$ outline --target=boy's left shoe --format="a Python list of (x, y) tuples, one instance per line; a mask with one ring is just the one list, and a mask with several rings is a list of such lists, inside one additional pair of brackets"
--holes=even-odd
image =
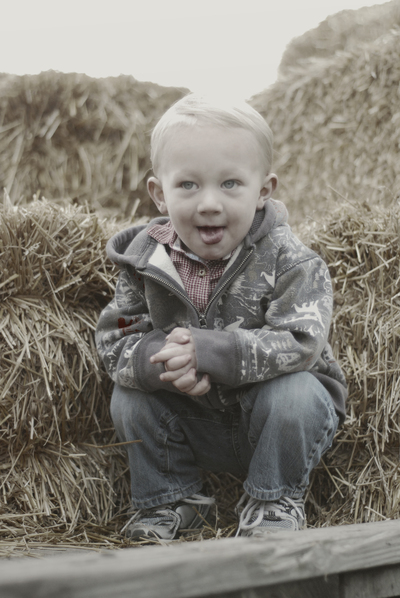
[(156, 541), (160, 540), (169, 541), (173, 540), (183, 533), (188, 532), (202, 528), (208, 523), (207, 519), (211, 507), (215, 504), (215, 499), (198, 493), (182, 499), (175, 503), (144, 509), (137, 510), (122, 529), (121, 532), (128, 538), (135, 541), (143, 540), (148, 541)]
[(284, 496), (275, 501), (267, 501), (255, 499), (245, 493), (238, 504), (238, 511), (247, 497), (247, 502), (240, 514), (238, 530), (236, 536), (250, 536), (254, 537), (286, 530), (291, 531), (296, 531), (306, 528), (306, 522), (304, 504), (304, 499), (293, 499)]

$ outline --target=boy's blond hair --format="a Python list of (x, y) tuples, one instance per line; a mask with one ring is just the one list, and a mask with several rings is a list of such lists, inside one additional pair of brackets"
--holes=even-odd
[(160, 163), (160, 156), (167, 134), (173, 127), (185, 125), (194, 125), (200, 123), (225, 127), (234, 127), (246, 129), (253, 133), (257, 141), (264, 159), (267, 175), (270, 171), (272, 162), (273, 146), (273, 135), (270, 128), (262, 116), (246, 102), (230, 105), (191, 93), (172, 105), (164, 114), (158, 122), (153, 131), (151, 138), (151, 158), (154, 175), (156, 174)]

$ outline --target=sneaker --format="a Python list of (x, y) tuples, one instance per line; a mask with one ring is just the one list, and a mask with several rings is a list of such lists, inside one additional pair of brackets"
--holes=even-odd
[(194, 494), (191, 496), (183, 499), (173, 504), (168, 504), (147, 509), (141, 509), (136, 512), (122, 529), (120, 533), (125, 533), (125, 537), (135, 540), (156, 540), (160, 539), (169, 541), (174, 539), (183, 532), (201, 528), (207, 522), (206, 518), (209, 513), (211, 506), (215, 503), (215, 499), (198, 494)]
[(287, 530), (296, 531), (306, 528), (306, 522), (303, 498), (293, 499), (283, 496), (279, 499), (275, 501), (269, 501), (259, 500), (251, 497), (247, 494), (244, 494), (238, 504), (237, 509), (239, 511), (242, 504), (248, 499), (247, 503), (244, 507), (240, 514), (238, 530), (236, 536), (261, 536), (271, 532), (277, 532)]

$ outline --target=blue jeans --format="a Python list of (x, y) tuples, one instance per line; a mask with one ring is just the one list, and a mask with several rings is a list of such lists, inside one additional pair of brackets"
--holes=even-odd
[(127, 445), (131, 479), (132, 499), (134, 508), (147, 508), (177, 501), (199, 491), (202, 486), (200, 468), (216, 472), (227, 472), (237, 475), (245, 475), (244, 488), (251, 497), (263, 500), (274, 500), (284, 495), (295, 499), (303, 495), (309, 482), (310, 473), (320, 460), (323, 453), (331, 446), (338, 422), (330, 395), (319, 381), (309, 371), (285, 375), (253, 385), (243, 397), (240, 403), (222, 411), (204, 408), (189, 397), (162, 391), (151, 394), (115, 385), (111, 403), (111, 414), (120, 441), (139, 440), (143, 442)]

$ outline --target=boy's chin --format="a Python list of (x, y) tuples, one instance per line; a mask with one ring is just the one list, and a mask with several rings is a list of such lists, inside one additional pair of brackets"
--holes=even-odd
[(185, 250), (195, 255), (199, 258), (205, 260), (209, 260), (222, 259), (218, 257), (213, 257), (216, 255), (220, 253), (215, 247), (214, 250), (210, 250), (209, 247), (201, 248), (192, 246), (192, 247), (184, 243), (183, 243)]
[(214, 250), (209, 250), (194, 252), (198, 257), (204, 260), (210, 261), (213, 260), (220, 260), (225, 258), (226, 256), (226, 252), (222, 252), (222, 251), (217, 249), (217, 248), (212, 249)]

